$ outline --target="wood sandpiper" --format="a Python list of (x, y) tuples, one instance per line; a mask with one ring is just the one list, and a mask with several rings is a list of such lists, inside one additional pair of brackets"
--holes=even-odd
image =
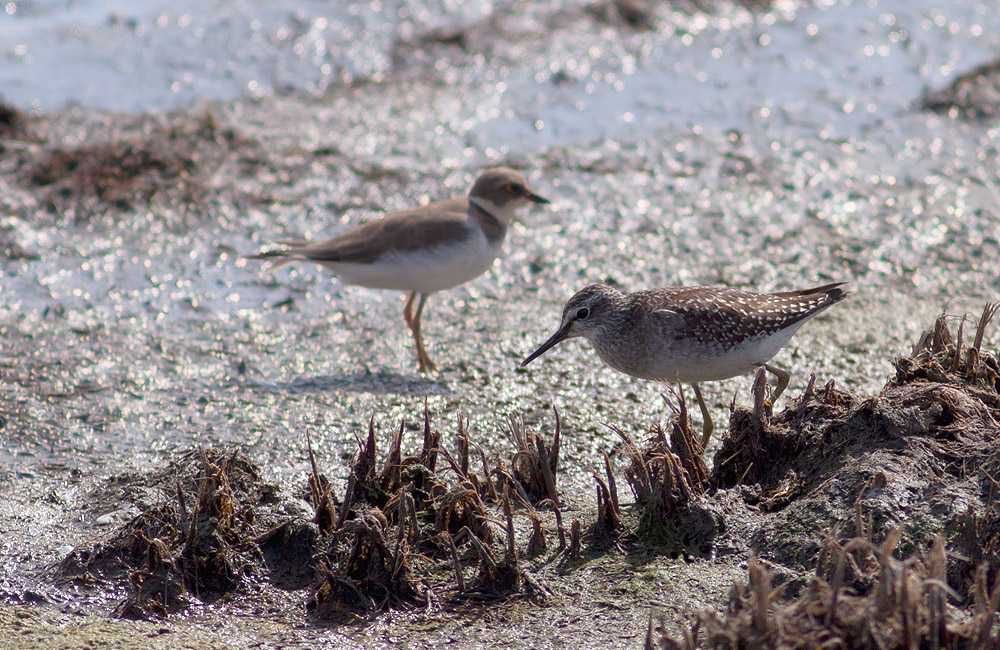
[(699, 382), (726, 379), (749, 372), (761, 365), (779, 379), (772, 398), (777, 398), (787, 386), (790, 376), (788, 372), (767, 363), (805, 322), (847, 296), (848, 291), (842, 282), (802, 290), (771, 293), (750, 292), (721, 287), (675, 287), (646, 290), (625, 294), (605, 284), (591, 284), (575, 294), (564, 306), (559, 330), (521, 363), (523, 367), (563, 340), (576, 337), (586, 338), (606, 364), (626, 374), (645, 379), (671, 383), (692, 383), (704, 421), (703, 446), (707, 444), (714, 427), (699, 387)]

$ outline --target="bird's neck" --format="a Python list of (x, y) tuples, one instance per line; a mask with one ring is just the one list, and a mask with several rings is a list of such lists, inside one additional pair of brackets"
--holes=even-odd
[(505, 237), (507, 229), (512, 217), (512, 210), (508, 208), (502, 208), (490, 201), (477, 197), (469, 197), (469, 217), (478, 223), (487, 239), (492, 245), (501, 242)]

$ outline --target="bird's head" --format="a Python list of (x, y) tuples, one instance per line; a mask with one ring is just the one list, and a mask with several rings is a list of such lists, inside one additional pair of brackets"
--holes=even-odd
[(578, 292), (567, 302), (563, 309), (560, 326), (554, 334), (520, 364), (523, 367), (559, 343), (570, 338), (581, 337), (590, 339), (612, 324), (622, 315), (621, 304), (624, 297), (621, 293), (612, 287), (604, 284), (591, 284)]
[(471, 190), (469, 196), (469, 200), (492, 215), (510, 217), (516, 209), (530, 202), (547, 205), (550, 201), (540, 196), (528, 188), (525, 178), (520, 172), (506, 167), (497, 167), (486, 170), (478, 177)]

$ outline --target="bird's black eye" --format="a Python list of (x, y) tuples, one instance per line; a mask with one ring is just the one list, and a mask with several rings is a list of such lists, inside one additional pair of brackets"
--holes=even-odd
[(511, 183), (507, 185), (507, 190), (513, 194), (517, 195), (518, 194), (522, 194), (524, 190), (524, 186), (519, 183)]
[(583, 320), (589, 317), (590, 313), (590, 308), (584, 307), (578, 310), (576, 314), (576, 319)]

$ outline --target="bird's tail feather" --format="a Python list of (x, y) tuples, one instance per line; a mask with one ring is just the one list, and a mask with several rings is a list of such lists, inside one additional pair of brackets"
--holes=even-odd
[(780, 292), (774, 295), (785, 297), (805, 296), (821, 294), (825, 294), (829, 300), (831, 304), (838, 302), (849, 295), (851, 291), (846, 282), (837, 282), (828, 284), (801, 290), (797, 290), (784, 292)]
[(269, 272), (273, 272), (282, 267), (293, 263), (306, 260), (306, 258), (292, 251), (286, 250), (277, 249), (246, 256), (247, 259), (264, 260), (269, 260), (270, 262), (267, 267)]

